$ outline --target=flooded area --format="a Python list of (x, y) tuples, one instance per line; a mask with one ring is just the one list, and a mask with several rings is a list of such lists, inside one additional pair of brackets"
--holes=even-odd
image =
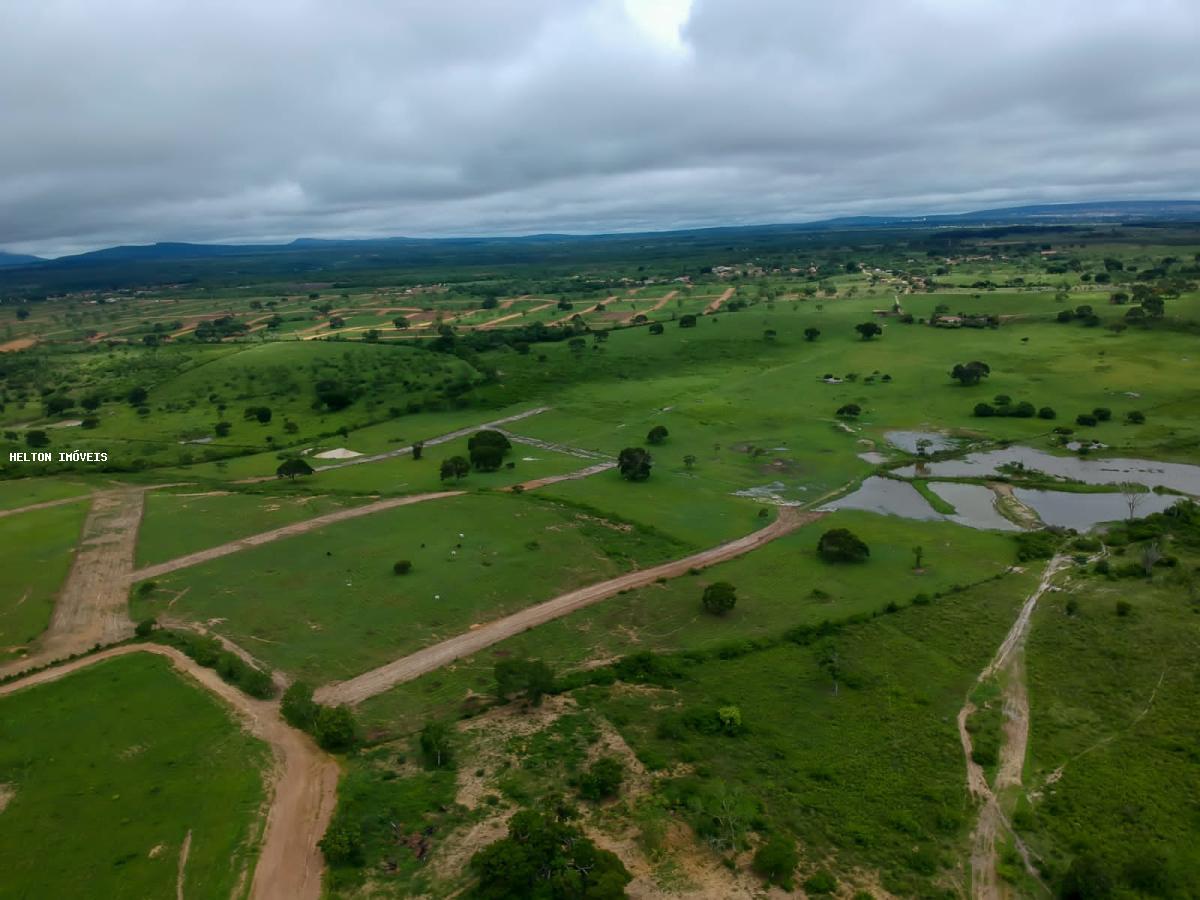
[(1083, 458), (1059, 456), (1028, 447), (1013, 446), (1007, 448), (968, 454), (961, 459), (916, 464), (896, 470), (896, 474), (905, 477), (984, 477), (998, 474), (1000, 467), (1006, 464), (1022, 464), (1027, 469), (1091, 484), (1115, 484), (1123, 482), (1135, 482), (1150, 488), (1162, 486), (1200, 496), (1200, 466), (1195, 465), (1120, 458)]
[(1020, 527), (1003, 516), (998, 510), (996, 504), (997, 498), (993, 491), (983, 485), (945, 482), (931, 482), (928, 486), (935, 494), (955, 507), (956, 514), (945, 517), (952, 521), (974, 528), (987, 530), (1020, 531)]
[[(1130, 516), (1126, 498), (1121, 493), (1078, 493), (1048, 490), (1015, 488), (1014, 495), (1020, 502), (1034, 510), (1044, 523), (1048, 525), (1087, 531), (1101, 523), (1124, 520)], [(1166, 510), (1183, 498), (1177, 496), (1147, 493), (1137, 495), (1139, 498), (1134, 515), (1139, 518)]]
[(884, 463), (888, 461), (888, 456), (877, 451), (866, 451), (856, 454), (858, 458), (866, 462), (877, 465)]
[(889, 444), (911, 454), (919, 454), (923, 446), (925, 453), (933, 453), (953, 449), (958, 445), (958, 441), (943, 434), (935, 432), (907, 431), (888, 431), (883, 435)]
[(911, 484), (872, 475), (864, 480), (860, 488), (853, 493), (833, 501), (821, 508), (830, 510), (845, 509), (861, 510), (919, 520), (940, 520), (946, 518), (932, 508), (929, 504)]

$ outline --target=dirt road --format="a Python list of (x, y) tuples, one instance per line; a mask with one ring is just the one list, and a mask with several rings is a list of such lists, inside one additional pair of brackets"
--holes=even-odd
[(736, 289), (732, 287), (725, 290), (720, 297), (713, 300), (704, 310), (704, 314), (709, 314), (717, 312), (724, 303), (732, 297)]
[(503, 429), (499, 429), (513, 443), (524, 445), (586, 459), (602, 460), (611, 461), (612, 457), (600, 452), (582, 449), (555, 442), (547, 441), (522, 435), (515, 434)]
[(561, 595), (421, 650), (351, 679), (326, 685), (315, 692), (315, 699), (326, 704), (356, 704), (397, 684), (412, 680), (462, 657), (472, 654), (531, 628), (572, 613), (623, 591), (644, 586), (660, 578), (671, 578), (686, 574), (690, 569), (707, 567), (736, 557), (765, 545), (824, 515), (818, 511), (800, 511), (791, 507), (781, 507), (777, 519), (767, 527), (738, 539), (695, 554), (650, 568), (633, 572)]
[(508, 491), (521, 490), (530, 490), (561, 482), (581, 479), (615, 468), (617, 464), (613, 462), (603, 462), (574, 472), (535, 479), (510, 487)]
[[(545, 310), (556, 305), (556, 301), (549, 301), (538, 306), (532, 307), (527, 310), (502, 316), (476, 326), (474, 330), (490, 330), (505, 322)], [(505, 301), (510, 307), (514, 301)], [(502, 303), (501, 308), (508, 308)]]
[(636, 310), (626, 318), (622, 320), (622, 324), (627, 324), (631, 322), (639, 315), (647, 316), (659, 310), (678, 295), (679, 290), (672, 290), (659, 299), (651, 306), (644, 310)]
[(996, 778), (989, 786), (984, 770), (972, 759), (973, 745), (967, 722), (976, 709), (969, 697), (956, 718), (966, 763), (968, 788), (972, 796), (981, 803), (978, 820), (971, 836), (971, 896), (977, 900), (1000, 900), (1011, 895), (1011, 889), (998, 875), (997, 842), (1005, 834), (1011, 834), (1028, 873), (1036, 879), (1038, 874), (1023, 843), (1013, 831), (1002, 802), (1021, 785), (1028, 740), (1030, 713), (1025, 681), (1024, 648), (1033, 613), (1040, 598), (1050, 588), (1054, 576), (1071, 561), (1068, 556), (1056, 556), (1048, 562), (1037, 587), (1026, 599), (1016, 619), (992, 659), (977, 678), (976, 685), (998, 676), (1001, 685), (1004, 721)]
[(384, 499), (361, 506), (336, 511), (193, 553), (134, 571), (129, 575), (121, 594), (123, 599), (130, 581), (138, 581), (159, 576), (256, 546), (308, 532), (324, 526), (395, 508), (427, 501), (462, 495), (465, 491), (442, 491)]
[(81, 494), (76, 496), (55, 500), (36, 503), (21, 507), (9, 509), (0, 510), (0, 518), (6, 517), (23, 513), (65, 505), (80, 502), (91, 499), (92, 494)]
[(268, 775), (270, 800), (261, 851), (255, 869), (250, 896), (256, 900), (315, 900), (320, 897), (323, 859), (318, 846), (334, 810), (339, 769), (335, 761), (320, 751), (307, 735), (287, 725), (280, 716), (278, 703), (253, 699), (221, 680), (214, 670), (204, 668), (174, 648), (143, 644), (115, 647), (1, 686), (0, 696), (58, 679), (109, 658), (140, 652), (150, 652), (169, 658), (174, 666), (234, 708), (245, 723), (249, 732), (271, 746), (276, 764)]
[(132, 566), (134, 549), (143, 509), (145, 488), (135, 487), (94, 493), (71, 569), (57, 599), (49, 627), (39, 640), (38, 650), (30, 656), (0, 665), (0, 676), (15, 673), (130, 636), (133, 626), (127, 615), (128, 574)]

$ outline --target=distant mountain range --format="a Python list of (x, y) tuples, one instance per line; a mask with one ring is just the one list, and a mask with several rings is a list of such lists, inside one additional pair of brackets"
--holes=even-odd
[(1023, 224), (1065, 225), (1091, 223), (1200, 222), (1200, 201), (1126, 201), (1028, 205), (955, 214), (844, 217), (799, 224), (728, 226), (656, 232), (578, 235), (540, 234), (512, 237), (331, 239), (299, 238), (287, 244), (205, 244), (178, 242), (117, 246), (55, 259), (0, 252), (0, 267), (34, 266), (51, 267), (146, 261), (164, 262), (244, 256), (258, 256), (328, 250), (359, 250), (366, 252), (437, 246), (452, 247), (549, 243), (656, 236), (665, 237), (743, 231), (767, 231), (782, 230), (804, 232), (843, 229), (909, 227), (954, 227)]
[(14, 254), (0, 251), (0, 267), (11, 267), (24, 266), (48, 261), (40, 257), (23, 254)]

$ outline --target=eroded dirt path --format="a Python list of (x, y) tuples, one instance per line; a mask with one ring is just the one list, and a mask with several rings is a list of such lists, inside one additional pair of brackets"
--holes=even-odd
[[(165, 656), (179, 670), (234, 708), (250, 733), (271, 746), (276, 763), (267, 776), (270, 799), (261, 851), (256, 865), (250, 895), (255, 900), (315, 900), (320, 897), (323, 859), (318, 846), (334, 810), (339, 770), (335, 760), (320, 751), (308, 736), (286, 724), (279, 715), (279, 703), (253, 699), (221, 680), (215, 671), (202, 667), (176, 649), (152, 644), (135, 644), (116, 647), (39, 672), (0, 687), (0, 696), (57, 680), (79, 670), (114, 657), (143, 652)], [(183, 862), (181, 857), (180, 876), (182, 884)]]
[(253, 535), (136, 570), (129, 575), (121, 592), (123, 599), (128, 588), (129, 581), (138, 581), (159, 576), (256, 546), (301, 534), (332, 524), (403, 506), (439, 499), (463, 495), (465, 491), (443, 491), (390, 498), (356, 507), (336, 511)]
[(824, 515), (822, 511), (801, 511), (793, 507), (780, 507), (777, 519), (766, 527), (746, 536), (692, 555), (653, 567), (624, 574), (615, 578), (566, 593), (413, 653), (348, 680), (323, 686), (315, 692), (315, 700), (327, 704), (356, 704), (403, 682), (412, 680), (462, 657), (470, 655), (533, 627), (564, 616), (626, 590), (642, 587), (660, 578), (678, 577), (693, 568), (702, 568), (729, 560), (765, 545)]
[(736, 288), (730, 287), (725, 290), (722, 295), (712, 301), (704, 310), (704, 314), (709, 314), (717, 312), (724, 303), (734, 295)]
[(616, 462), (603, 462), (573, 472), (530, 480), (510, 487), (508, 491), (525, 490), (530, 490), (561, 482), (581, 479), (616, 468)]
[(990, 785), (983, 770), (972, 758), (973, 744), (967, 722), (976, 709), (969, 696), (956, 718), (966, 764), (968, 791), (980, 804), (979, 815), (971, 836), (971, 896), (977, 900), (998, 900), (1012, 896), (1012, 888), (998, 875), (998, 841), (1010, 834), (1030, 876), (1039, 878), (1026, 849), (1011, 827), (1004, 805), (1021, 785), (1028, 741), (1030, 714), (1025, 678), (1024, 649), (1033, 613), (1040, 598), (1051, 588), (1052, 580), (1070, 561), (1069, 556), (1059, 555), (1049, 561), (1037, 586), (1026, 599), (1015, 621), (992, 659), (976, 679), (977, 685), (996, 677), (1001, 685), (1004, 721), (996, 777)]
[(679, 290), (672, 290), (660, 298), (651, 306), (643, 310), (636, 310), (627, 317), (622, 320), (622, 324), (630, 324), (638, 315), (648, 316), (661, 309), (679, 294)]
[(128, 574), (131, 570), (146, 488), (142, 486), (101, 491), (94, 494), (70, 571), (58, 595), (49, 626), (38, 642), (37, 649), (29, 656), (0, 665), (0, 676), (16, 673), (90, 649), (97, 644), (109, 643), (131, 636), (133, 626), (127, 615)]

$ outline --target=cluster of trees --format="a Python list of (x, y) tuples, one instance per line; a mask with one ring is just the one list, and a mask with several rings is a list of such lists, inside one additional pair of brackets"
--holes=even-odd
[(305, 682), (297, 681), (288, 687), (281, 700), (281, 714), (288, 723), (312, 735), (322, 748), (334, 752), (342, 752), (352, 749), (358, 742), (358, 727), (352, 711), (346, 706), (329, 707), (313, 701), (313, 688)]
[(468, 453), (471, 465), (478, 471), (490, 472), (498, 470), (503, 463), (505, 457), (511, 449), (511, 443), (505, 434), (499, 431), (491, 429), (484, 429), (471, 436), (468, 440)]
[(246, 334), (249, 326), (230, 315), (224, 315), (212, 320), (200, 322), (193, 333), (196, 340), (200, 342), (219, 342), (227, 337)]
[(515, 659), (505, 659), (495, 663), (494, 672), (497, 699), (506, 703), (515, 696), (519, 696), (534, 706), (540, 705), (542, 698), (554, 689), (555, 681), (553, 670), (542, 660)]
[(958, 381), (962, 386), (975, 386), (990, 375), (990, 366), (982, 361), (975, 360), (970, 362), (956, 364), (951, 371), (951, 378)]
[(977, 417), (1001, 417), (1030, 418), (1037, 417), (1046, 420), (1054, 420), (1057, 416), (1056, 410), (1048, 406), (1038, 408), (1028, 401), (1013, 402), (1012, 398), (1007, 395), (998, 395), (993, 398), (993, 403), (980, 402), (974, 407), (973, 414)]

